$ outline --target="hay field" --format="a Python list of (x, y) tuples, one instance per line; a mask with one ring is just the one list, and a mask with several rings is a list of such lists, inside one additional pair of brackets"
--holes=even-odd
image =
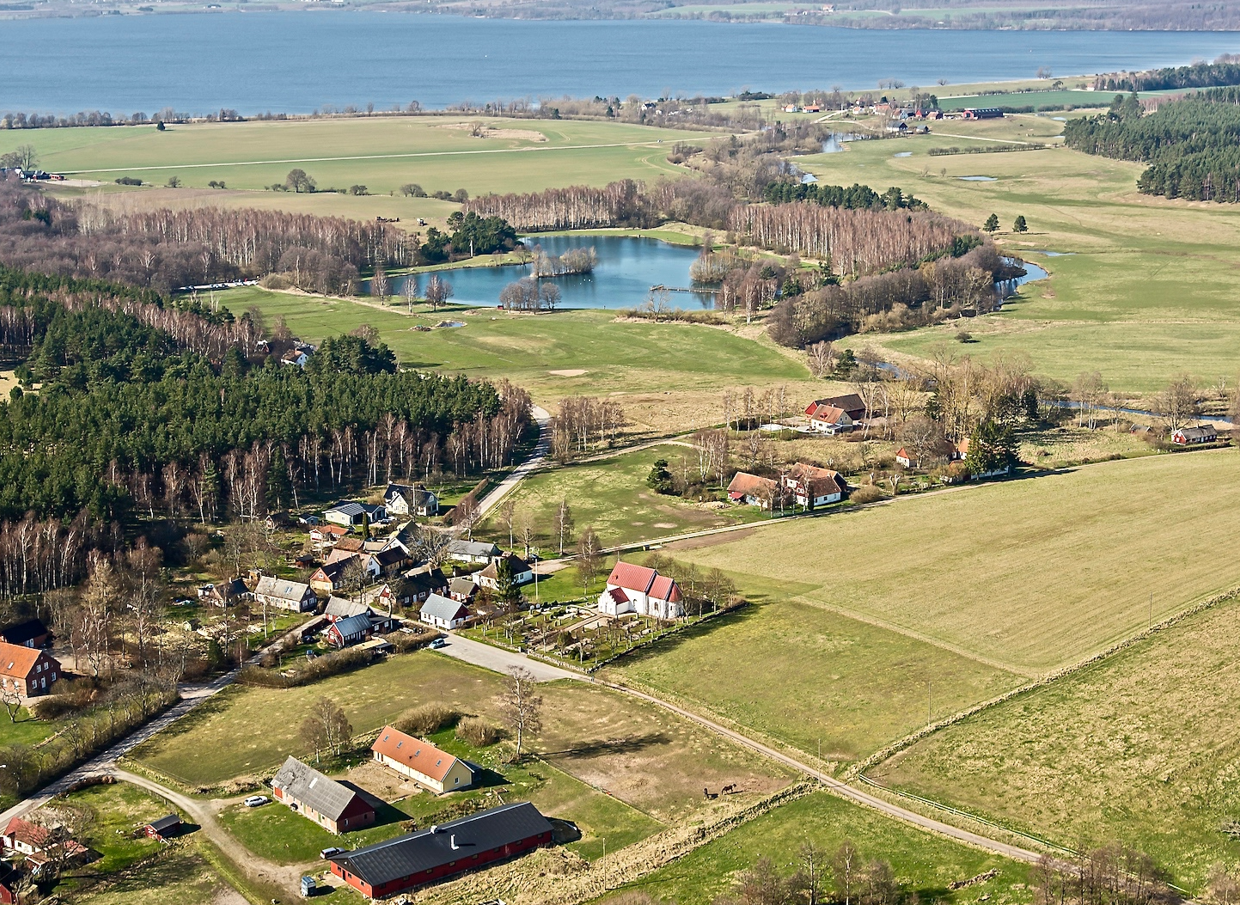
[[(291, 168), (300, 167), (317, 180), (320, 189), (365, 184), (371, 192), (385, 194), (413, 181), (428, 191), (466, 189), (471, 193), (526, 191), (581, 183), (601, 185), (620, 178), (651, 179), (683, 172), (665, 160), (672, 143), (702, 137), (696, 133), (603, 122), (507, 120), (485, 117), (375, 117), (345, 119), (172, 125), (161, 133), (152, 126), (43, 130), (34, 135), (0, 134), (0, 154), (26, 142), (34, 145), (44, 169), (107, 182), (126, 175), (162, 186), (174, 175), (187, 187), (206, 187), (208, 182), (223, 180), (230, 189), (259, 189), (284, 180)], [(471, 135), (469, 125), (478, 121), (490, 128), (484, 136)]]
[(1121, 840), (1149, 851), (1171, 874), (1171, 879), (1194, 892), (1200, 890), (1211, 865), (1218, 860), (1234, 865), (1240, 857), (1240, 842), (1222, 833), (1223, 824), (1240, 816), (1240, 727), (1235, 718), (1235, 702), (1240, 694), (1240, 670), (1236, 627), (1240, 604), (1232, 602), (1194, 616), (1082, 672), (987, 711), (924, 740), (871, 772), (875, 780), (983, 815), (1070, 846)]
[(816, 585), (798, 596), (807, 603), (861, 617), (963, 653), (1032, 676), (1076, 662), (1145, 627), (1152, 611), (1154, 619), (1184, 610), (1195, 601), (1240, 584), (1240, 567), (1230, 553), (1240, 524), (1240, 482), (1236, 481), (1237, 453), (1231, 449), (1140, 458), (1001, 483), (905, 498), (887, 506), (767, 528), (740, 540), (684, 551), (682, 558), (755, 576), (757, 581), (787, 578)]

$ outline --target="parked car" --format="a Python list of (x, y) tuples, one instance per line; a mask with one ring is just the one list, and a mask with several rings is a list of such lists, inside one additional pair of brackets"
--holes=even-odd
[(346, 852), (345, 848), (333, 846), (324, 849), (320, 851), (320, 857), (325, 860), (335, 856)]
[(442, 637), (432, 640), (430, 647), (433, 649), (440, 649), (446, 647), (448, 643), (447, 639)]
[(269, 802), (268, 796), (256, 795), (245, 798), (244, 802), (245, 806), (252, 808), (259, 807)]

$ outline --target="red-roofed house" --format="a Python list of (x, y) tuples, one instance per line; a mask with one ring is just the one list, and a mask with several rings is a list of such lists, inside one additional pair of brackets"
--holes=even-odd
[(27, 861), (38, 869), (50, 859), (44, 854), (49, 850), (59, 848), (68, 860), (78, 859), (89, 852), (84, 846), (67, 836), (64, 828), (50, 828), (14, 817), (0, 834), (0, 844), (4, 849), (18, 852), (26, 856)]
[(427, 743), (389, 726), (383, 729), (372, 747), (374, 760), (440, 794), (447, 792), (469, 788), (474, 782), (473, 770), (464, 761)]
[(47, 693), (63, 672), (59, 662), (43, 651), (0, 641), (0, 687), (15, 688), (24, 696), (33, 696)]
[(743, 472), (737, 472), (729, 485), (728, 490), (729, 499), (733, 502), (756, 506), (762, 509), (769, 509), (776, 496), (777, 484), (774, 480)]
[(825, 401), (817, 401), (809, 405), (805, 412), (813, 429), (828, 434), (851, 431), (855, 422), (846, 411)]
[(793, 497), (797, 505), (812, 508), (840, 501), (845, 487), (842, 477), (834, 471), (798, 463), (782, 476), (782, 485)]
[(911, 468), (917, 466), (918, 460), (915, 454), (910, 451), (907, 447), (902, 447), (896, 452), (895, 461), (904, 468)]
[(680, 589), (673, 579), (661, 575), (655, 570), (623, 562), (618, 562), (607, 579), (606, 590), (599, 596), (598, 610), (612, 617), (630, 613), (666, 619), (680, 618), (684, 615), (683, 598)]

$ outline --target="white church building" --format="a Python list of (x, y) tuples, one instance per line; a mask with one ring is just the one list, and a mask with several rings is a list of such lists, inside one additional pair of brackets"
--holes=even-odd
[(657, 571), (621, 561), (617, 563), (607, 579), (606, 590), (599, 596), (598, 611), (613, 617), (631, 613), (665, 619), (674, 619), (684, 616), (683, 598), (680, 589), (673, 579), (660, 575)]

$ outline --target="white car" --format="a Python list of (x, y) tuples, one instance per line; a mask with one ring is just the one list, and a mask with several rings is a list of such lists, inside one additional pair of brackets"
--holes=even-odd
[(245, 798), (244, 802), (245, 806), (252, 808), (258, 807), (268, 803), (269, 800), (266, 796), (256, 795)]

